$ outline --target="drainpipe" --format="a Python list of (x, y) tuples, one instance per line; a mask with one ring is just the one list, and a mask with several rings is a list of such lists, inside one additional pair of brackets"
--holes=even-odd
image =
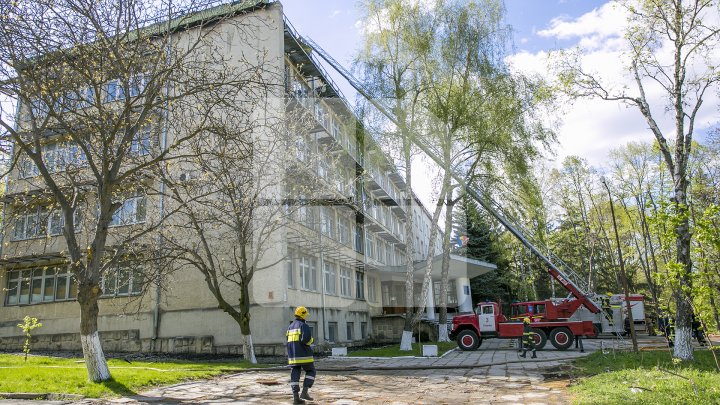
[[(153, 308), (153, 319), (151, 343), (151, 352), (155, 352), (157, 348), (156, 345), (159, 335), (160, 321), (160, 305), (161, 295), (160, 280), (155, 280), (155, 298)], [(160, 140), (160, 149), (164, 151), (167, 147), (167, 142), (169, 106), (168, 98), (169, 96), (169, 84), (166, 82), (164, 91), (165, 95), (165, 110), (163, 116), (163, 122)], [(165, 205), (164, 196), (166, 187), (165, 182), (161, 182), (160, 187), (160, 199), (159, 204), (160, 220), (165, 216)], [(166, 52), (166, 56), (169, 63), (171, 55), (171, 51), (172, 35), (168, 41)], [(158, 235), (158, 241), (160, 245), (162, 241)], [(161, 225), (160, 230), (164, 227)]]

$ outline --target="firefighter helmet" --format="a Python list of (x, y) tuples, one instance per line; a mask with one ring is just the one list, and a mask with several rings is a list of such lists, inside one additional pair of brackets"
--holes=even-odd
[(306, 318), (308, 314), (308, 310), (303, 306), (298, 306), (295, 310), (294, 315), (299, 318), (304, 319)]
[(612, 297), (613, 295), (613, 293), (612, 292), (608, 292), (607, 295), (607, 296)]
[(523, 323), (526, 324), (530, 324), (531, 322), (530, 318), (529, 317), (525, 317), (523, 320)]

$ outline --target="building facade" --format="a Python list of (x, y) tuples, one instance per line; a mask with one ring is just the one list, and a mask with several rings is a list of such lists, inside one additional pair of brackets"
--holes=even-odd
[[(400, 339), (401, 316), (407, 306), (405, 295), (406, 243), (414, 244), (416, 307), (423, 308), (428, 322), (436, 318), (442, 233), (438, 232), (434, 252), (428, 252), (432, 217), (415, 195), (405, 196), (405, 182), (387, 155), (361, 125), (331, 79), (284, 16), (281, 3), (267, 1), (254, 3), (251, 11), (233, 15), (230, 21), (252, 17), (263, 22), (256, 28), (257, 44), (249, 48), (240, 43), (226, 44), (246, 37), (233, 34), (234, 25), (222, 20), (220, 30), (229, 52), (262, 52), (268, 71), (281, 72), (282, 92), (268, 108), (276, 108), (289, 117), (301, 112), (310, 118), (311, 123), (305, 130), (285, 132), (288, 155), (285, 166), (277, 171), (277, 187), (287, 188), (304, 178), (316, 185), (307, 195), (292, 194), (293, 200), (303, 200), (275, 233), (262, 261), (269, 264), (255, 273), (251, 286), (251, 328), (257, 354), (283, 354), (284, 331), (296, 305), (305, 305), (310, 311), (309, 321), (317, 341), (335, 345), (351, 345), (373, 340)], [(17, 197), (42, 187), (31, 164), (17, 166), (6, 183), (6, 200), (3, 216), (13, 220), (4, 224), (0, 277), (0, 348), (12, 350), (21, 349), (23, 339), (17, 325), (26, 314), (40, 319), (44, 326), (34, 334), (34, 349), (80, 350), (77, 286), (63, 256), (62, 216), (47, 207), (21, 213), (12, 212)], [(202, 274), (187, 268), (166, 277), (162, 286), (145, 283), (148, 273), (120, 266), (102, 277), (99, 328), (105, 351), (143, 351), (205, 353), (241, 353), (242, 338), (237, 324), (223, 311), (205, 286)], [(124, 227), (138, 227), (165, 214), (163, 197), (145, 195), (140, 191), (127, 194), (113, 217), (112, 232), (121, 232)], [(452, 256), (448, 302), (451, 312), (472, 312), (469, 278), (494, 270), (494, 265)], [(418, 303), (426, 255), (435, 256), (432, 291), (425, 302)], [(58, 140), (44, 146), (50, 154), (76, 156), (82, 166), (82, 157), (68, 141)], [(139, 155), (157, 140), (158, 132), (147, 131), (147, 136), (133, 141), (132, 148)], [(414, 239), (408, 241), (405, 226), (408, 215), (414, 216)], [(111, 82), (105, 89), (108, 101), (118, 97)], [(192, 33), (192, 28), (176, 33), (179, 42)], [(203, 11), (205, 18), (226, 9)]]

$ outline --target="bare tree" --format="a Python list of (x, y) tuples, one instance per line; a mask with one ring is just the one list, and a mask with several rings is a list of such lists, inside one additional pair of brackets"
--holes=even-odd
[[(15, 244), (3, 254), (22, 255), (52, 250), (68, 266), (78, 286), (77, 299), (80, 306), (80, 336), (89, 377), (93, 382), (111, 379), (98, 334), (97, 321), (103, 277), (118, 264), (153, 250), (154, 232), (171, 213), (163, 209), (162, 185), (152, 175), (169, 162), (183, 155), (186, 144), (213, 124), (212, 112), (228, 107), (227, 102), (248, 85), (261, 80), (257, 67), (262, 65), (262, 54), (243, 59), (225, 53), (223, 32), (246, 38), (254, 32), (250, 18), (231, 18), (253, 4), (226, 5), (203, 13), (191, 13), (188, 4), (134, 0), (98, 2), (84, 0), (3, 2), (0, 11), (4, 19), (0, 33), (0, 94), (13, 100), (3, 104), (0, 119), (3, 140), (14, 146), (5, 214), (16, 240), (43, 237)], [(10, 104), (18, 106), (17, 123), (9, 112)]]

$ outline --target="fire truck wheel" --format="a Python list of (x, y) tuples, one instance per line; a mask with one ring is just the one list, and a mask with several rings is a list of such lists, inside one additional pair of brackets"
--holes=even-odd
[(540, 350), (544, 348), (547, 342), (547, 336), (545, 332), (541, 329), (533, 328), (532, 330), (534, 334), (533, 337), (535, 342), (535, 346), (536, 350)]
[(572, 332), (566, 327), (557, 327), (551, 331), (550, 340), (552, 344), (556, 349), (561, 350), (565, 350), (571, 347), (574, 341), (574, 336)]
[(459, 348), (464, 351), (471, 351), (475, 350), (479, 347), (480, 343), (480, 339), (475, 331), (469, 330), (463, 330), (458, 334), (457, 341)]
[(594, 339), (598, 338), (600, 333), (600, 328), (599, 324), (593, 324), (593, 335), (589, 336), (587, 336), (587, 338)]

